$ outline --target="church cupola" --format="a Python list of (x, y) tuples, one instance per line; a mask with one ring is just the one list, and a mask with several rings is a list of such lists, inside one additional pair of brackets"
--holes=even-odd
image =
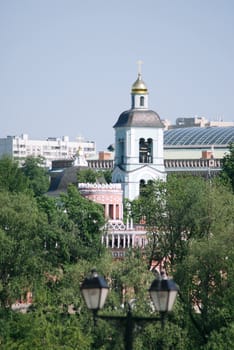
[(141, 66), (142, 62), (140, 60), (138, 63), (138, 77), (137, 79), (132, 86), (131, 92), (132, 98), (132, 104), (131, 108), (134, 109), (148, 109), (148, 90), (143, 80), (142, 79), (141, 70)]

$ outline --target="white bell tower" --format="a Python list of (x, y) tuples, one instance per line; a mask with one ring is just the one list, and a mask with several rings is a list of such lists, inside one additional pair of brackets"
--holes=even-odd
[(164, 166), (163, 149), (163, 130), (164, 126), (161, 121), (159, 115), (155, 112), (148, 109), (148, 90), (142, 78), (141, 71), (141, 66), (142, 62), (140, 60), (138, 68), (138, 77), (132, 86), (131, 92), (132, 104), (131, 109), (124, 112), (120, 115), (114, 127), (115, 131), (115, 164), (112, 177), (112, 182), (117, 183), (121, 183), (123, 191), (124, 197), (130, 200), (136, 199), (140, 193), (140, 186), (147, 183), (150, 180), (160, 179), (166, 181), (166, 174)]

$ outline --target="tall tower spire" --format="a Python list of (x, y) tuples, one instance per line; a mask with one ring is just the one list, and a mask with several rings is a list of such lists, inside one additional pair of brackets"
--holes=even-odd
[(143, 80), (142, 79), (142, 75), (141, 70), (143, 62), (140, 59), (138, 62), (137, 60), (138, 70), (138, 77), (137, 79), (132, 86), (131, 92), (132, 98), (132, 109), (148, 109), (148, 90)]

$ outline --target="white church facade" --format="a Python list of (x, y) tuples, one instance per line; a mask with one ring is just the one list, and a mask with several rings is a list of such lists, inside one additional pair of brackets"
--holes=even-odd
[(131, 200), (136, 199), (140, 193), (140, 186), (146, 183), (150, 180), (160, 179), (161, 180), (166, 180), (166, 174), (164, 166), (163, 147), (163, 132), (164, 126), (160, 119), (159, 115), (155, 112), (149, 109), (148, 104), (148, 90), (139, 71), (137, 79), (132, 86), (131, 93), (132, 102), (131, 109), (122, 112), (114, 126), (115, 132), (115, 158), (112, 179), (112, 183), (121, 183), (124, 198)]

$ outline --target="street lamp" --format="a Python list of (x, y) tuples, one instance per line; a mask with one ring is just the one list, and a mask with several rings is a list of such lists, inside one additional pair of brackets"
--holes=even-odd
[(98, 315), (98, 310), (102, 309), (104, 305), (108, 292), (109, 287), (108, 287), (107, 283), (103, 277), (98, 275), (96, 271), (92, 269), (92, 275), (85, 278), (81, 286), (81, 291), (88, 309), (93, 310), (94, 322), (96, 322), (96, 317), (108, 320), (126, 320), (125, 337), (125, 350), (132, 350), (134, 323), (142, 321), (161, 321), (164, 325), (164, 317), (167, 312), (172, 310), (176, 297), (177, 293), (179, 289), (175, 282), (166, 278), (165, 274), (161, 274), (158, 278), (153, 281), (149, 289), (149, 293), (156, 310), (160, 313), (160, 317), (143, 317), (133, 316), (130, 304), (128, 307), (127, 316)]
[(83, 297), (84, 297), (86, 304), (88, 308), (94, 311), (98, 311), (98, 310), (103, 308), (108, 292), (109, 288), (105, 279), (97, 274), (96, 270), (92, 270), (92, 274), (90, 277), (86, 277), (82, 284), (81, 288)]
[(172, 311), (173, 306), (176, 299), (177, 294), (178, 290), (178, 287), (175, 282), (171, 279), (170, 280), (166, 277), (165, 273), (162, 273), (160, 277), (161, 278), (156, 279), (153, 281), (149, 290), (150, 296), (152, 300), (157, 311), (162, 312), (168, 312)]

